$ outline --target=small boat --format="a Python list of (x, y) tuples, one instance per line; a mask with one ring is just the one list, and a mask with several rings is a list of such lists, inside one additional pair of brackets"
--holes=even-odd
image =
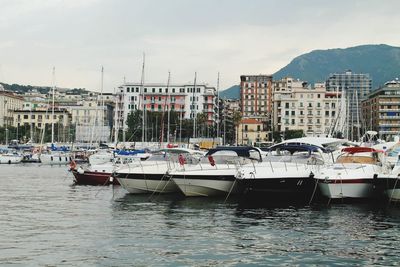
[(74, 183), (78, 185), (108, 185), (110, 184), (119, 185), (119, 182), (111, 176), (114, 171), (122, 166), (128, 164), (132, 164), (133, 162), (137, 162), (141, 160), (141, 158), (136, 156), (118, 156), (114, 158), (112, 162), (108, 162), (94, 165), (90, 165), (84, 169), (81, 164), (78, 168), (76, 162), (71, 160), (70, 169), (74, 176)]
[(0, 164), (12, 164), (21, 163), (23, 158), (23, 155), (15, 151), (14, 151), (7, 149), (2, 149), (0, 152)]
[(337, 158), (336, 162), (328, 166), (321, 168), (319, 172), (315, 174), (315, 178), (317, 181), (322, 195), (330, 199), (341, 199), (345, 198), (356, 199), (364, 199), (377, 197), (379, 193), (375, 186), (378, 176), (389, 171), (390, 167), (383, 162), (383, 151), (368, 147), (349, 147), (341, 150), (342, 154)]
[(42, 165), (67, 165), (71, 162), (73, 157), (71, 152), (69, 148), (65, 146), (61, 146), (57, 147), (56, 145), (52, 144), (51, 145), (50, 149), (45, 151), (41, 151), (39, 158)]

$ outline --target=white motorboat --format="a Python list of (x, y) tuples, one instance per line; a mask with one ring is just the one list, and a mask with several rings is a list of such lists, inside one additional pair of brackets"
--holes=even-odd
[(263, 158), (263, 162), (255, 165), (246, 165), (241, 167), (236, 175), (239, 191), (250, 197), (258, 197), (267, 198), (273, 200), (286, 200), (297, 199), (310, 200), (316, 189), (316, 183), (313, 178), (314, 174), (325, 162), (325, 157), (329, 159), (329, 155), (324, 155), (325, 149), (314, 145), (293, 143), (282, 143), (277, 145), (270, 147), (267, 157)]
[(23, 159), (23, 155), (15, 151), (7, 150), (4, 150), (0, 151), (0, 164), (13, 164), (20, 163), (22, 160)]
[(169, 171), (169, 176), (179, 188), (182, 193), (186, 196), (210, 196), (225, 195), (238, 192), (236, 187), (235, 176), (239, 167), (246, 164), (255, 164), (261, 161), (261, 155), (259, 149), (252, 147), (218, 147), (208, 151), (208, 153), (202, 158), (198, 164), (186, 165), (183, 160), (180, 160), (180, 166), (173, 170)]
[(383, 151), (378, 150), (368, 147), (350, 147), (342, 149), (342, 153), (337, 159), (335, 163), (325, 167), (321, 168), (319, 172), (315, 174), (315, 178), (317, 181), (322, 195), (330, 199), (334, 199), (351, 198), (355, 199), (360, 198), (370, 198), (378, 196), (379, 192), (375, 188), (376, 180), (381, 174), (390, 172), (390, 167), (384, 163), (383, 155)]
[(400, 153), (399, 151), (397, 158), (398, 159), (396, 163), (391, 172), (387, 175), (383, 174), (378, 177), (376, 185), (382, 192), (390, 201), (400, 201)]
[(113, 173), (113, 177), (115, 177), (124, 189), (125, 189), (130, 193), (138, 194), (149, 193), (171, 193), (179, 191), (176, 185), (167, 174), (170, 171), (177, 167), (178, 163), (177, 162), (179, 157), (185, 157), (191, 161), (197, 163), (199, 158), (204, 155), (204, 152), (195, 150), (175, 148), (161, 150), (152, 154), (146, 161), (142, 161), (137, 164), (129, 164)]

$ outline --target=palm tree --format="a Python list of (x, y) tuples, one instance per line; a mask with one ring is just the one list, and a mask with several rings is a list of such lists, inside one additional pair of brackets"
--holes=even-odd
[(238, 131), (238, 127), (242, 119), (242, 115), (241, 112), (237, 111), (236, 110), (233, 114), (233, 118), (232, 119), (236, 129), (236, 145), (238, 145), (238, 136), (239, 132)]

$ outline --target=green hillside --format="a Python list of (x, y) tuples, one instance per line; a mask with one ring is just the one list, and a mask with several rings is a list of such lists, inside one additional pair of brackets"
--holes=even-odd
[(329, 74), (334, 73), (343, 72), (350, 69), (353, 73), (369, 73), (372, 79), (374, 88), (378, 87), (388, 81), (400, 76), (400, 48), (382, 44), (380, 45), (365, 45), (341, 49), (315, 50), (309, 53), (301, 55), (292, 60), (289, 64), (274, 74), (274, 79), (278, 79), (287, 76), (307, 81), (310, 83), (321, 81), (325, 81)]

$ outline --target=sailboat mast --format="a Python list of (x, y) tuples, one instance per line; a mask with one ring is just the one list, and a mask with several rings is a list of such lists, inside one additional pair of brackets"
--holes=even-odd
[(217, 137), (218, 139), (220, 135), (219, 122), (220, 117), (219, 114), (219, 86), (220, 78), (220, 74), (218, 71), (217, 84), (217, 108), (216, 123), (217, 133), (216, 131)]
[(119, 94), (115, 94), (115, 111), (114, 128), (114, 137), (115, 149), (117, 148), (118, 136), (119, 128), (118, 130), (119, 124), (119, 115), (118, 117), (119, 109)]
[(52, 71), (53, 80), (52, 97), (52, 120), (51, 137), (51, 142), (53, 145), (54, 141), (54, 113), (55, 97), (55, 67), (53, 67), (53, 73)]
[(169, 90), (170, 80), (170, 70), (168, 73), (167, 90), (168, 93), (167, 98), (167, 130), (167, 143), (169, 143), (170, 131), (170, 112), (171, 98)]
[(141, 85), (142, 103), (142, 146), (144, 145), (145, 139), (145, 107), (144, 92), (144, 78), (145, 60), (145, 55), (143, 52), (142, 74), (141, 75)]
[(197, 72), (195, 72), (194, 83), (192, 99), (192, 107), (193, 123), (193, 138), (196, 138), (196, 119), (195, 102), (195, 96), (196, 86)]

